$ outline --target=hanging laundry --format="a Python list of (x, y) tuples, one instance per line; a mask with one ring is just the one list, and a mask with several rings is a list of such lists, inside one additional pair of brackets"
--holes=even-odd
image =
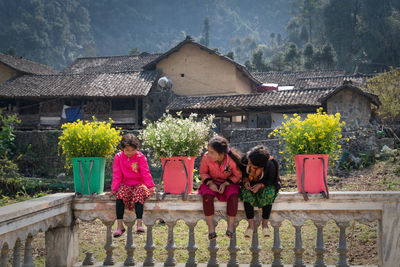
[(74, 122), (81, 118), (81, 106), (75, 106), (77, 107), (72, 107), (65, 109), (66, 118), (68, 122)]

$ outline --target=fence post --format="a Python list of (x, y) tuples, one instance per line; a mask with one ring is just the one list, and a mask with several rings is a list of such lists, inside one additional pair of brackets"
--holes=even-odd
[(48, 229), (45, 234), (46, 260), (46, 267), (72, 267), (74, 263), (78, 262), (79, 254), (79, 225), (73, 217), (72, 209), (66, 213), (65, 218), (63, 224), (54, 228)]

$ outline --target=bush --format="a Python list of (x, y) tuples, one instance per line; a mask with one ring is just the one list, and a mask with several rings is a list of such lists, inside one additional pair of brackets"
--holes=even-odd
[(114, 153), (121, 139), (121, 131), (111, 127), (112, 123), (112, 119), (108, 122), (99, 122), (93, 117), (94, 121), (91, 122), (78, 120), (77, 122), (63, 124), (61, 127), (63, 131), (61, 136), (59, 138), (59, 145), (62, 149), (62, 153), (66, 155), (66, 165), (68, 169), (71, 165), (71, 159), (74, 157), (111, 157)]
[(322, 111), (320, 107), (315, 114), (308, 114), (306, 118), (302, 119), (298, 114), (294, 114), (290, 119), (287, 115), (284, 115), (285, 121), (283, 122), (281, 127), (275, 129), (268, 137), (275, 136), (280, 139), (279, 144), (283, 143), (284, 147), (283, 151), (280, 152), (288, 163), (287, 167), (290, 169), (293, 165), (293, 161), (294, 155), (303, 154), (329, 154), (331, 163), (332, 162), (338, 159), (341, 149), (338, 141), (342, 138), (341, 131), (346, 122), (340, 122), (340, 114), (329, 115)]
[(214, 116), (210, 115), (205, 117), (201, 120), (197, 120), (197, 114), (192, 113), (188, 118), (183, 118), (179, 112), (178, 117), (174, 117), (170, 114), (166, 113), (157, 122), (145, 122), (146, 127), (140, 132), (139, 137), (142, 141), (142, 146), (149, 152), (153, 154), (153, 159), (157, 165), (162, 157), (185, 156), (190, 156), (194, 157), (199, 155), (205, 147), (209, 138), (211, 137), (211, 129), (214, 125), (212, 123)]
[(21, 122), (17, 119), (16, 115), (3, 115), (3, 112), (1, 108), (0, 110), (0, 128), (1, 126), (0, 133), (0, 158), (3, 159), (7, 157), (13, 156), (13, 152), (15, 151), (15, 143), (14, 145), (15, 136), (13, 132), (16, 124)]

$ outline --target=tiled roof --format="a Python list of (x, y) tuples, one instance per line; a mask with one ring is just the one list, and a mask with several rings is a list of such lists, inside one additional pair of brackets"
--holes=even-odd
[(141, 71), (143, 66), (156, 58), (160, 56), (160, 54), (153, 54), (143, 53), (137, 56), (119, 56), (99, 57), (79, 58), (77, 59), (63, 70), (62, 73), (69, 74), (76, 74), (99, 73), (110, 73), (132, 71)]
[(40, 75), (51, 74), (55, 74), (59, 73), (58, 71), (48, 66), (37, 63), (23, 58), (20, 58), (0, 53), (0, 62), (13, 69), (20, 72), (28, 74), (35, 74)]
[(318, 71), (294, 71), (272, 72), (253, 72), (252, 75), (258, 80), (262, 83), (276, 83), (280, 86), (286, 86), (295, 85), (296, 80), (302, 78), (326, 77), (333, 76), (345, 75), (345, 70), (320, 70)]
[(26, 75), (7, 81), (0, 85), (0, 97), (59, 97), (68, 96), (79, 97), (83, 96), (92, 97), (107, 97), (130, 96), (143, 96), (147, 95), (156, 79), (159, 75), (159, 71), (146, 71), (144, 72), (105, 73), (101, 74), (80, 74), (58, 75)]
[(157, 63), (166, 58), (172, 54), (180, 50), (183, 46), (187, 44), (191, 44), (196, 46), (203, 50), (207, 51), (208, 53), (213, 54), (235, 65), (238, 70), (245, 76), (249, 78), (249, 79), (253, 84), (258, 85), (259, 81), (253, 77), (251, 73), (248, 71), (246, 67), (223, 55), (216, 51), (196, 42), (189, 36), (187, 36), (186, 39), (181, 42), (174, 47), (148, 63), (142, 68), (150, 70), (155, 68)]
[(347, 89), (349, 89), (357, 92), (362, 95), (366, 96), (371, 102), (377, 106), (379, 106), (382, 104), (381, 103), (378, 96), (374, 94), (366, 92), (359, 88), (353, 85), (352, 81), (344, 81), (342, 85), (336, 88), (324, 96), (319, 99), (319, 100), (322, 103), (326, 102), (329, 98), (335, 95), (342, 90)]
[(261, 93), (230, 96), (215, 96), (193, 97), (184, 96), (178, 97), (171, 103), (168, 105), (167, 109), (174, 111), (182, 110), (187, 111), (216, 110), (237, 110), (250, 108), (281, 107), (310, 106), (320, 106), (321, 102), (317, 100), (333, 91), (333, 89), (307, 89), (305, 90), (298, 90), (276, 91)]
[(301, 78), (297, 80), (294, 86), (294, 89), (300, 89), (323, 88), (335, 88), (342, 85), (343, 81), (347, 81), (348, 80), (352, 81), (353, 85), (359, 87), (366, 87), (366, 80), (374, 76), (370, 75), (362, 75), (348, 76), (340, 75), (342, 76), (326, 77), (305, 78)]

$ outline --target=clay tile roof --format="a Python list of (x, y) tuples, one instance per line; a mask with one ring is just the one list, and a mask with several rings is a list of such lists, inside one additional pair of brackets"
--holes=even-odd
[(378, 96), (374, 94), (365, 91), (356, 86), (354, 86), (351, 80), (347, 80), (343, 81), (342, 85), (337, 87), (333, 90), (324, 96), (323, 96), (318, 100), (322, 103), (325, 103), (329, 98), (335, 95), (339, 92), (345, 89), (349, 89), (355, 91), (360, 94), (366, 96), (371, 102), (377, 106), (381, 106), (381, 103)]
[(296, 80), (302, 78), (308, 78), (323, 77), (336, 76), (345, 75), (345, 70), (320, 70), (318, 71), (293, 71), (271, 72), (253, 72), (252, 75), (258, 80), (262, 83), (276, 83), (280, 86), (291, 86), (295, 85)]
[(196, 46), (203, 50), (207, 51), (208, 53), (213, 54), (235, 65), (237, 69), (255, 85), (258, 85), (260, 82), (252, 76), (252, 74), (248, 71), (246, 67), (225, 56), (220, 54), (220, 53), (201, 44), (196, 42), (189, 36), (187, 36), (186, 39), (181, 42), (174, 47), (148, 63), (142, 68), (150, 70), (155, 68), (157, 63), (164, 59), (168, 57), (172, 54), (180, 50), (183, 46), (187, 44), (191, 44)]
[(40, 75), (51, 74), (55, 74), (59, 73), (58, 71), (48, 66), (37, 63), (23, 58), (20, 58), (0, 53), (0, 62), (9, 67), (19, 72), (21, 72), (25, 74), (35, 74)]
[(142, 67), (159, 56), (161, 54), (150, 54), (144, 52), (137, 56), (131, 56), (127, 55), (123, 56), (96, 57), (80, 58), (77, 59), (63, 70), (62, 69), (62, 73), (67, 74), (77, 74), (100, 73), (110, 73), (132, 71), (141, 71)]
[(323, 88), (335, 88), (342, 85), (343, 81), (346, 80), (351, 80), (353, 84), (354, 85), (358, 87), (366, 87), (366, 80), (374, 76), (370, 75), (363, 75), (359, 74), (361, 75), (346, 76), (342, 75), (338, 76), (325, 77), (303, 78), (298, 79), (294, 85), (294, 89), (300, 89)]
[(144, 96), (148, 94), (154, 82), (159, 76), (159, 71), (146, 71), (144, 72), (132, 72), (110, 73), (89, 74), (35, 75), (24, 75), (7, 81), (0, 85), (0, 97), (63, 97), (67, 96), (82, 97), (107, 97), (130, 96)]
[(168, 105), (167, 109), (173, 111), (195, 111), (199, 112), (204, 111), (229, 110), (252, 109), (270, 107), (287, 107), (306, 106), (317, 107), (321, 105), (321, 101), (317, 100), (334, 90), (332, 89), (307, 89), (305, 90), (297, 90), (275, 91), (262, 93), (228, 96), (209, 96), (193, 97), (185, 96), (177, 97), (173, 102)]

